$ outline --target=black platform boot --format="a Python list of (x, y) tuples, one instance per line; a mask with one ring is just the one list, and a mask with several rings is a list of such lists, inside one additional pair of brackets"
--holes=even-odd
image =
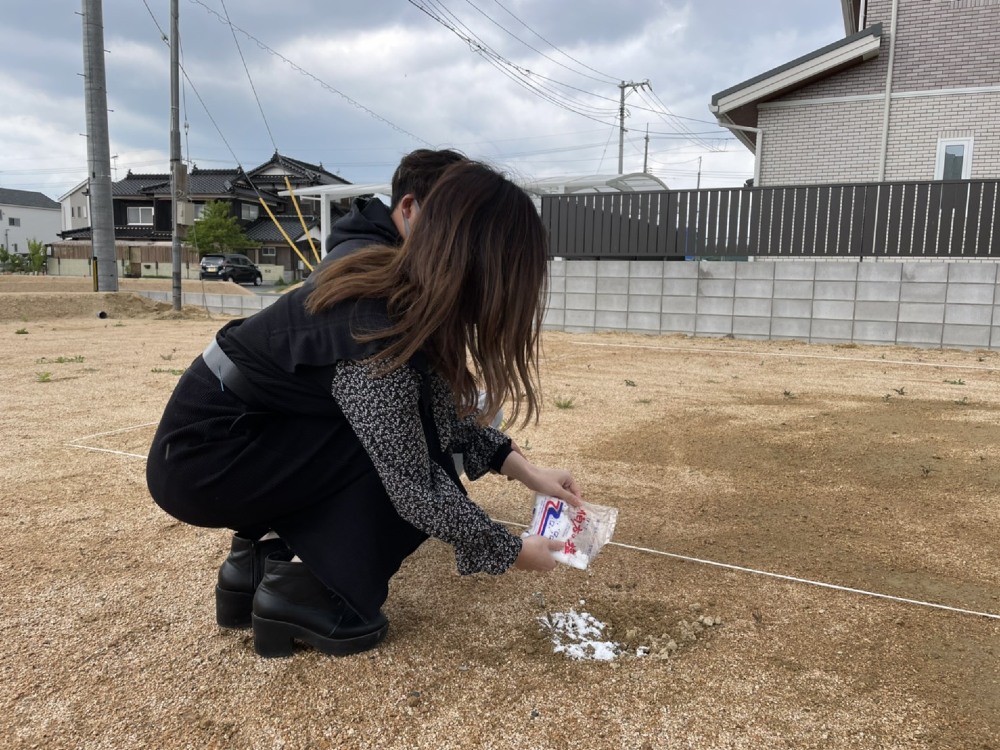
[(233, 534), (230, 554), (219, 569), (216, 591), (216, 605), (217, 623), (223, 628), (249, 628), (252, 623), (251, 617), (254, 593), (264, 574), (264, 561), (269, 554), (289, 549), (284, 541), (278, 538), (261, 541), (256, 541)]
[(388, 621), (381, 612), (375, 620), (366, 622), (338, 596), (323, 585), (302, 562), (290, 562), (291, 553), (278, 553), (269, 556), (265, 563), (265, 573), (253, 601), (253, 622), (255, 650), (261, 657), (283, 657), (292, 655), (294, 640), (303, 642), (324, 653), (338, 656), (356, 653), (372, 648), (385, 638), (388, 628)]

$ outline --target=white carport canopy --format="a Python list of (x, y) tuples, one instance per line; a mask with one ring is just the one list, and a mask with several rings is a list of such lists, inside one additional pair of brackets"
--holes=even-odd
[[(634, 192), (668, 190), (667, 186), (659, 178), (647, 173), (631, 173), (623, 175), (572, 175), (531, 180), (525, 179), (514, 179), (524, 190), (537, 196), (586, 192)], [(296, 197), (319, 198), (321, 203), (320, 218), (320, 229), (322, 241), (322, 255), (326, 254), (326, 240), (330, 231), (330, 201), (369, 195), (391, 195), (391, 183), (369, 183), (365, 184), (346, 184), (326, 185), (300, 188), (293, 191)], [(289, 191), (279, 191), (280, 196), (289, 196)]]

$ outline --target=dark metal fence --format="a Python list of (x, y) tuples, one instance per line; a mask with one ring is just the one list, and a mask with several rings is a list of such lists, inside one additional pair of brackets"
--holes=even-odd
[(542, 218), (550, 233), (550, 256), (571, 259), (655, 259), (775, 257), (892, 257), (907, 258), (1000, 257), (1000, 181), (963, 180), (721, 189), (627, 193), (607, 193), (543, 196)]

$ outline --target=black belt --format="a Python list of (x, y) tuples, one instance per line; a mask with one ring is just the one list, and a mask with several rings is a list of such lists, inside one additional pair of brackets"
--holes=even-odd
[(222, 390), (228, 390), (245, 403), (253, 403), (253, 389), (249, 382), (239, 369), (219, 346), (214, 338), (201, 355), (203, 360), (213, 374), (217, 376)]

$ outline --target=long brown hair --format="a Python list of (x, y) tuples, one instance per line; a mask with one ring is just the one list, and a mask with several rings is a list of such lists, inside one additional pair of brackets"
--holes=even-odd
[(545, 230), (530, 197), (503, 175), (481, 163), (467, 160), (449, 167), (420, 207), (419, 217), (400, 249), (377, 246), (351, 253), (317, 274), (316, 287), (307, 300), (308, 311), (316, 313), (350, 298), (386, 298), (393, 325), (383, 331), (357, 336), (362, 340), (387, 340), (387, 346), (374, 358), (390, 372), (421, 350), (429, 357), (432, 368), (453, 386), (460, 415), (474, 411), (480, 387), (485, 393), (484, 415), (491, 418), (505, 401), (510, 405), (509, 422), (513, 422), (523, 413), (525, 423), (537, 417), (540, 397), (537, 381), (540, 329), (544, 311), (547, 247)]

